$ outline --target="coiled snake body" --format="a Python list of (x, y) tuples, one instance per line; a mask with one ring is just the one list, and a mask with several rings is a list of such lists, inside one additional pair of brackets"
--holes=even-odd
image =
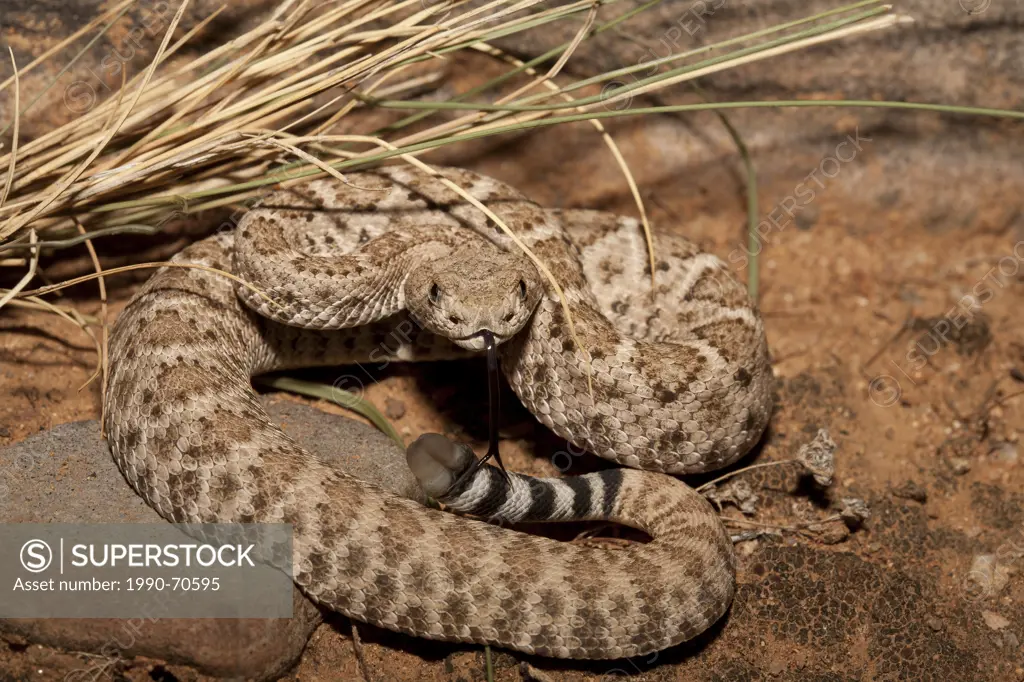
[[(132, 487), (159, 513), (172, 522), (291, 523), (294, 530), (294, 580), (311, 599), (359, 620), (422, 637), (487, 643), (554, 657), (617, 658), (662, 649), (697, 635), (725, 613), (734, 590), (732, 543), (710, 505), (683, 482), (656, 472), (693, 473), (724, 467), (746, 453), (761, 435), (770, 414), (770, 370), (762, 324), (745, 293), (717, 259), (680, 238), (660, 237), (653, 295), (643, 235), (637, 222), (592, 211), (545, 211), (502, 183), (463, 170), (445, 169), (444, 174), (498, 214), (549, 269), (562, 288), (574, 325), (570, 327), (555, 289), (483, 213), (429, 175), (402, 166), (347, 176), (351, 185), (328, 179), (272, 194), (231, 233), (215, 235), (186, 248), (175, 260), (233, 271), (274, 298), (276, 306), (212, 272), (168, 267), (156, 272), (121, 314), (111, 334), (105, 429), (116, 461)], [(249, 382), (254, 374), (304, 366), (458, 357), (482, 348), (478, 329), (490, 329), (503, 345), (503, 369), (514, 391), (537, 419), (577, 446), (629, 467), (551, 481), (514, 476), (508, 484), (489, 466), (447, 491), (464, 462), (438, 442), (422, 440), (410, 462), (428, 492), (461, 511), (511, 520), (605, 519), (640, 528), (654, 539), (622, 549), (564, 543), (433, 510), (332, 469), (297, 445), (268, 419)]]

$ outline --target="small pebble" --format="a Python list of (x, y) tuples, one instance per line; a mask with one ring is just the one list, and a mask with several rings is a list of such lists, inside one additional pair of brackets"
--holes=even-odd
[(994, 612), (985, 610), (981, 612), (982, 617), (987, 626), (994, 630), (1000, 630), (1010, 625), (1010, 621), (1003, 616)]
[(947, 461), (952, 471), (956, 475), (963, 475), (969, 472), (971, 469), (970, 463), (966, 459), (959, 457), (950, 457)]
[(390, 419), (397, 420), (402, 418), (406, 413), (406, 408), (404, 402), (388, 397), (385, 401), (385, 414)]
[(871, 512), (866, 502), (858, 498), (842, 498), (841, 502), (840, 515), (845, 524), (852, 530), (859, 528), (864, 522), (871, 517)]
[(913, 481), (908, 480), (900, 486), (892, 490), (892, 495), (899, 498), (912, 500), (924, 504), (927, 500), (927, 492), (925, 488), (919, 484)]
[(834, 454), (837, 446), (830, 436), (827, 429), (821, 428), (813, 440), (799, 448), (796, 458), (808, 473), (812, 475), (815, 481), (819, 486), (826, 487), (831, 486), (835, 471), (834, 460)]
[(990, 452), (997, 460), (1009, 464), (1013, 464), (1017, 462), (1019, 458), (1018, 449), (1016, 445), (1010, 442), (1004, 441), (993, 446)]

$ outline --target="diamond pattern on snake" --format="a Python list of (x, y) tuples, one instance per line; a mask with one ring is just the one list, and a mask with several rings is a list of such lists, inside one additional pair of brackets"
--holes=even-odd
[[(673, 475), (722, 469), (748, 452), (760, 437), (771, 413), (771, 372), (763, 327), (755, 306), (719, 260), (678, 236), (658, 235), (653, 292), (642, 230), (636, 220), (593, 211), (544, 209), (503, 183), (465, 170), (443, 168), (442, 173), (496, 213), (548, 268), (561, 287), (573, 324), (571, 329), (555, 289), (509, 237), (464, 198), (427, 173), (399, 166), (311, 182), (271, 194), (230, 233), (213, 235), (184, 249), (174, 260), (229, 270), (267, 294), (274, 304), (218, 274), (198, 269), (161, 268), (138, 292), (111, 330), (105, 426), (116, 462), (132, 487), (169, 522), (292, 523), (295, 582), (313, 601), (360, 621), (421, 637), (488, 644), (551, 657), (616, 658), (656, 651), (693, 638), (724, 614), (734, 594), (735, 562), (731, 541), (709, 502)], [(487, 338), (498, 344), (504, 376), (527, 410), (556, 434), (622, 468), (564, 478), (503, 477), (493, 465), (476, 466), (467, 447), (429, 433), (408, 447), (408, 461), (426, 491), (452, 509), (494, 521), (604, 519), (640, 529), (653, 540), (615, 549), (561, 542), (420, 505), (336, 470), (300, 447), (269, 419), (251, 387), (251, 376), (277, 370), (382, 360), (427, 361), (481, 353)]]

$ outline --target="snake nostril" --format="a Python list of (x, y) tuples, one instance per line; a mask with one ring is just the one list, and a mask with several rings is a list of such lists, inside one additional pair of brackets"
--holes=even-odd
[(448, 319), (453, 324), (459, 324), (462, 322), (462, 318), (456, 315), (450, 315)]
[(506, 324), (507, 323), (511, 322), (514, 316), (514, 312), (509, 312), (508, 314), (504, 316), (503, 320)]

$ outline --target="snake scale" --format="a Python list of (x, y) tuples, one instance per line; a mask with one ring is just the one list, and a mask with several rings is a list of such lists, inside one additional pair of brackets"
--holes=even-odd
[[(231, 231), (207, 237), (180, 252), (174, 260), (232, 271), (268, 294), (274, 305), (225, 277), (200, 269), (162, 268), (141, 288), (119, 317), (110, 336), (105, 425), (114, 458), (130, 485), (166, 520), (181, 523), (292, 523), (295, 582), (313, 601), (358, 620), (421, 637), (492, 644), (551, 657), (616, 658), (660, 650), (696, 636), (724, 614), (734, 594), (735, 564), (730, 538), (708, 502), (671, 475), (723, 468), (750, 450), (765, 429), (771, 409), (771, 373), (762, 322), (746, 294), (718, 259), (677, 236), (659, 236), (653, 293), (643, 233), (637, 221), (594, 211), (543, 209), (500, 182), (460, 169), (441, 172), (501, 217), (559, 282), (573, 325), (565, 318), (562, 301), (548, 280), (486, 215), (430, 174), (397, 166), (312, 182), (270, 194)], [(511, 387), (535, 418), (578, 447), (628, 467), (560, 479), (504, 478), (487, 465), (452, 486), (472, 454), (438, 436), (422, 436), (407, 452), (425, 490), (456, 510), (500, 520), (604, 519), (641, 529), (653, 540), (617, 548), (561, 542), (422, 506), (334, 469), (304, 450), (270, 421), (250, 384), (252, 375), (297, 367), (456, 358), (481, 350), (480, 329), (489, 329), (501, 344), (502, 368)]]

